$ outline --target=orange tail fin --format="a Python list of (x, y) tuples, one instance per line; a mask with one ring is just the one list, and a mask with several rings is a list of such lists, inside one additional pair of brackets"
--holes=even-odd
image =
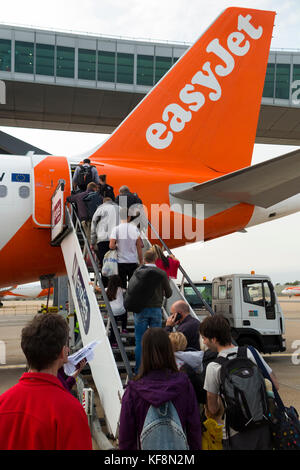
[(272, 34), (275, 12), (233, 7), (226, 9), (196, 42), (149, 93), (97, 151), (90, 158), (95, 159), (117, 163), (151, 166), (156, 164), (162, 167), (191, 165), (195, 170), (205, 167), (223, 173), (228, 173), (249, 165), (251, 160)]

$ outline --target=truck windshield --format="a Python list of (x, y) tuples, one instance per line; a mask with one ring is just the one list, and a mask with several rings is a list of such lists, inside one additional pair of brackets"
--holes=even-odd
[[(188, 303), (194, 308), (202, 308), (205, 306), (204, 305), (194, 291), (192, 287), (185, 285), (184, 288), (184, 295)], [(212, 304), (212, 284), (210, 283), (196, 283), (194, 284), (197, 289), (206, 302), (211, 306)]]

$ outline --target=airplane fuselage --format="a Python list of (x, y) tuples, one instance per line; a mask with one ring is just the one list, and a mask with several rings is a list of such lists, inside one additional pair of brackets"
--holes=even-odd
[[(50, 246), (51, 214), (51, 198), (60, 179), (65, 180), (65, 197), (69, 196), (71, 189), (71, 167), (67, 157), (37, 156), (2, 156), (0, 164), (0, 217), (2, 222), (0, 236), (0, 264), (2, 268), (0, 274), (0, 287), (39, 280), (40, 276), (52, 274), (56, 276), (65, 275), (65, 267), (60, 247)], [(215, 178), (215, 172), (203, 167), (203, 171), (193, 169), (188, 162), (180, 167), (176, 164), (166, 167), (155, 162), (151, 165), (142, 161), (139, 166), (128, 161), (112, 160), (115, 164), (92, 162), (97, 168), (99, 174), (106, 174), (108, 183), (113, 186), (117, 195), (119, 187), (125, 184), (142, 199), (148, 218), (169, 247), (173, 248), (197, 241), (213, 239), (270, 220), (269, 212), (275, 213), (277, 218), (300, 209), (300, 196), (291, 198), (283, 203), (277, 204), (278, 208), (261, 209), (248, 204), (222, 205), (205, 205), (196, 217), (201, 218), (200, 231), (195, 218), (195, 204), (191, 201), (184, 201), (188, 210), (170, 204), (169, 184), (180, 184), (188, 181), (198, 183)], [(155, 234), (149, 229), (148, 236), (153, 243), (157, 242)], [(184, 214), (180, 214), (181, 208)]]

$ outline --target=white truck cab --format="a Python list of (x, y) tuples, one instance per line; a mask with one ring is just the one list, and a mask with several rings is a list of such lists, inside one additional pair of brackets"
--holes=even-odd
[[(282, 335), (285, 331), (283, 312), (277, 298), (274, 287), (269, 276), (265, 275), (260, 275), (252, 274), (234, 274), (215, 277), (211, 282), (206, 280), (200, 281), (192, 281), (199, 292), (211, 306), (214, 313), (221, 314), (227, 318), (230, 324), (232, 332), (232, 336), (238, 345), (252, 345), (258, 350), (263, 353), (281, 352), (285, 350), (285, 340)], [(188, 284), (184, 284), (181, 289), (183, 295), (198, 316), (200, 320), (208, 314), (203, 304), (192, 289)]]
[(282, 336), (284, 333), (284, 319), (282, 310), (277, 298), (274, 287), (269, 276), (265, 275), (250, 274), (232, 274), (214, 278), (212, 282), (212, 308), (215, 313), (222, 314), (228, 319), (232, 329), (232, 335), (238, 345), (251, 344), (263, 353), (269, 353), (285, 350), (285, 340)]

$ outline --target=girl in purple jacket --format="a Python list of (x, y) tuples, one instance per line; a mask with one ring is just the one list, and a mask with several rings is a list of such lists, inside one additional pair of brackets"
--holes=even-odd
[(178, 414), (182, 427), (185, 431), (190, 450), (201, 450), (201, 426), (199, 410), (193, 386), (185, 373), (179, 372), (176, 365), (172, 348), (167, 332), (161, 328), (149, 328), (144, 334), (142, 342), (142, 359), (139, 373), (135, 379), (129, 382), (122, 400), (119, 435), (119, 450), (135, 450), (140, 449), (140, 436), (147, 413), (150, 406), (158, 407), (168, 401), (172, 402)]

